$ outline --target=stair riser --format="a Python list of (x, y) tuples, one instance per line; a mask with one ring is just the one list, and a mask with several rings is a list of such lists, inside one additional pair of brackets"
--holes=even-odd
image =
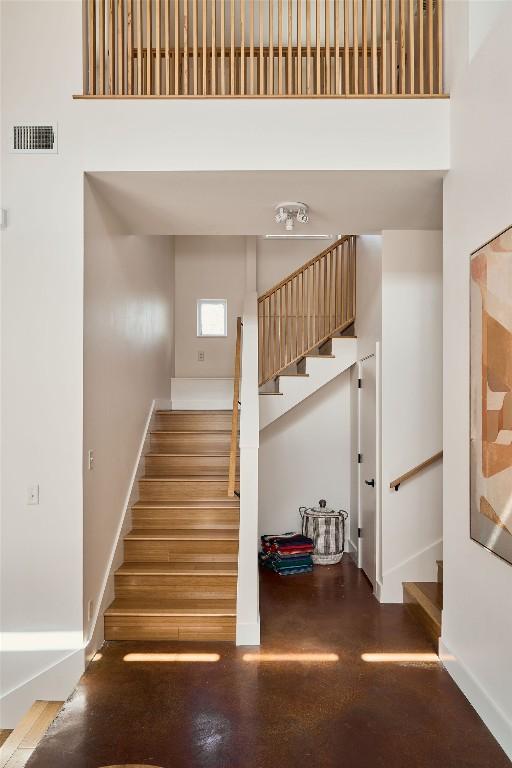
[(229, 500), (227, 493), (227, 476), (226, 480), (186, 481), (171, 481), (169, 480), (153, 481), (139, 480), (139, 501), (144, 502), (167, 501), (188, 501)]
[(201, 513), (195, 512), (189, 512), (154, 510), (140, 510), (132, 511), (132, 523), (134, 528), (146, 530), (151, 529), (195, 529), (208, 528), (213, 529), (232, 528), (239, 525), (239, 515), (238, 510), (205, 511)]
[(177, 640), (188, 641), (235, 641), (236, 623), (235, 617), (170, 617), (148, 616), (126, 616), (105, 617), (105, 640), (150, 640), (173, 641)]
[(205, 599), (231, 599), (236, 598), (237, 580), (236, 576), (174, 576), (156, 575), (152, 576), (119, 575), (115, 576), (115, 595), (119, 598), (166, 599)]
[(173, 540), (169, 541), (161, 540), (138, 540), (132, 541), (128, 540), (124, 542), (125, 562), (213, 562), (238, 562), (238, 541), (193, 541)]
[(156, 415), (153, 429), (159, 430), (180, 431), (218, 431), (231, 430), (231, 412), (211, 414), (199, 412), (191, 414), (181, 413), (175, 410), (175, 412)]
[(230, 434), (211, 433), (185, 434), (174, 434), (170, 432), (164, 433), (152, 433), (150, 440), (151, 452), (162, 452), (180, 454), (205, 454), (228, 453), (230, 449)]
[(223, 456), (148, 456), (145, 460), (145, 467), (146, 475), (165, 477), (195, 475), (227, 475), (229, 468), (229, 455)]

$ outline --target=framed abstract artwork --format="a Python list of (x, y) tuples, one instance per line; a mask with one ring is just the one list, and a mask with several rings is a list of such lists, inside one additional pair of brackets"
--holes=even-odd
[(471, 351), (470, 374), (470, 473), (471, 477), (470, 498), (470, 532), (473, 539), (506, 561), (512, 564), (512, 226), (471, 255), (470, 337)]

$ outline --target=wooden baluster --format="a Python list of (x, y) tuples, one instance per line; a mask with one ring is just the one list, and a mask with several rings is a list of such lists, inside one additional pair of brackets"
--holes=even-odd
[(334, 70), (335, 78), (335, 84), (334, 93), (338, 95), (341, 93), (340, 68), (340, 52), (339, 27), (340, 21), (339, 4), (339, 0), (334, 0), (334, 48), (335, 66)]
[(230, 91), (231, 95), (235, 95), (236, 88), (235, 87), (235, 0), (231, 0), (230, 11)]
[(250, 15), (249, 23), (250, 27), (250, 94), (254, 96), (255, 90), (255, 76), (254, 66), (255, 62), (254, 51), (254, 0), (249, 0), (250, 6), (249, 5)]
[(372, 75), (372, 90), (373, 94), (378, 94), (378, 64), (377, 41), (377, 0), (371, 0), (371, 53)]
[(302, 95), (302, 0), (297, 0), (297, 57), (296, 80), (296, 91), (298, 95)]
[(208, 90), (208, 46), (207, 23), (207, 4), (208, 0), (202, 0), (202, 94), (207, 96)]
[(259, 91), (260, 95), (266, 95), (265, 63), (264, 48), (264, 16), (261, 3), (259, 3), (258, 6), (259, 34)]
[(245, 42), (246, 28), (245, 26), (246, 18), (245, 0), (240, 0), (240, 13), (241, 17), (240, 22), (240, 32), (241, 36), (240, 49), (240, 92), (243, 96), (245, 93), (245, 77), (246, 73), (245, 52)]
[(415, 94), (415, 29), (414, 6), (414, 0), (409, 0), (409, 58), (409, 86), (411, 94)]
[(327, 335), (328, 321), (328, 285), (327, 276), (328, 260), (327, 255), (322, 256), (323, 268), (323, 279), (324, 283), (323, 292), (323, 337)]
[(355, 95), (359, 93), (359, 47), (358, 32), (359, 28), (358, 9), (358, 0), (354, 1), (352, 6), (353, 12), (353, 49), (354, 91)]
[(212, 96), (217, 94), (217, 64), (216, 41), (216, 0), (210, 0), (211, 4), (211, 71), (210, 76), (211, 92)]
[(311, 0), (306, 0), (306, 90), (308, 95), (310, 95), (312, 91), (311, 62)]
[(121, 95), (125, 93), (125, 68), (124, 63), (125, 47), (124, 42), (125, 20), (125, 14), (124, 10), (125, 4), (124, 0), (118, 0), (117, 7), (117, 32), (118, 80), (118, 88), (117, 92)]
[(293, 83), (292, 56), (292, 0), (288, 0), (287, 30), (287, 65), (286, 63), (287, 71), (287, 94), (292, 94)]
[(324, 22), (325, 28), (325, 94), (331, 94), (331, 64), (330, 41), (330, 4), (329, 0), (325, 0), (325, 18)]
[(316, 0), (316, 75), (316, 81), (315, 92), (317, 95), (321, 95), (321, 23), (320, 4), (321, 0)]
[(170, 0), (164, 0), (164, 70), (165, 74), (164, 83), (164, 91), (166, 95), (169, 95), (171, 91), (171, 81), (170, 58)]
[(274, 12), (273, 5), (273, 0), (269, 0), (269, 50), (268, 73), (268, 93), (273, 96), (274, 92), (274, 57), (273, 34), (273, 16)]
[(442, 94), (444, 90), (443, 79), (443, 0), (437, 0), (437, 38), (438, 70), (437, 75), (438, 73), (437, 93)]
[(96, 94), (96, 4), (95, 0), (87, 0), (87, 21), (88, 43), (88, 94)]
[(289, 289), (289, 282), (286, 282), (284, 288), (284, 334), (285, 332), (284, 341), (284, 360), (286, 365), (289, 359), (288, 350), (290, 341), (289, 324), (290, 313), (289, 312), (289, 303), (288, 299)]
[(425, 80), (424, 69), (425, 59), (424, 36), (424, 19), (423, 0), (418, 0), (418, 43), (419, 73), (418, 77), (419, 81), (419, 91), (420, 95), (423, 95), (425, 91)]
[(90, 94), (90, 87), (88, 73), (89, 73), (88, 64), (89, 38), (90, 34), (88, 18), (89, 11), (88, 4), (88, 0), (82, 0), (82, 86), (83, 94), (86, 95)]
[(154, 77), (155, 85), (155, 94), (160, 96), (161, 92), (161, 0), (155, 0), (155, 79)]
[(174, 49), (173, 53), (174, 59), (174, 94), (178, 95), (180, 91), (180, 75), (181, 57), (180, 52), (179, 17), (179, 0), (174, 0)]
[[(104, 96), (105, 92), (105, 0), (99, 0), (99, 6), (98, 10), (99, 14), (99, 94)], [(130, 0), (130, 5), (132, 8), (132, 0)]]
[(388, 78), (387, 67), (387, 8), (388, 0), (382, 0), (381, 13), (381, 65), (382, 63), (381, 72), (381, 90), (382, 94), (388, 94), (388, 89), (387, 82)]
[(188, 20), (189, 16), (188, 11), (188, 4), (189, 0), (183, 0), (183, 94), (188, 96), (189, 88), (189, 66), (188, 43)]
[(391, 92), (394, 96), (397, 92), (397, 76), (396, 65), (397, 61), (396, 56), (396, 0), (390, 0), (390, 55), (391, 61), (390, 65), (391, 87)]
[(146, 94), (152, 94), (152, 4), (151, 0), (146, 0)]
[(405, 0), (399, 0), (399, 36), (400, 58), (400, 90), (401, 94), (405, 94), (406, 90), (406, 48), (405, 25)]
[(143, 92), (143, 44), (142, 21), (142, 0), (136, 0), (137, 20), (137, 28), (136, 32), (137, 46), (137, 94), (140, 96)]
[(221, 95), (225, 95), (226, 91), (225, 86), (226, 81), (225, 72), (225, 0), (220, 0), (220, 44), (221, 48), (220, 55), (220, 66), (221, 88)]
[(279, 96), (283, 95), (282, 51), (282, 0), (277, 0), (278, 6), (277, 5), (278, 11), (278, 94)]
[(429, 78), (429, 94), (434, 94), (434, 45), (433, 22), (433, 0), (427, 0), (428, 18), (428, 56)]
[(350, 52), (349, 29), (349, 0), (343, 0), (344, 4), (344, 78), (344, 94), (347, 95), (350, 93)]
[(279, 369), (281, 369), (283, 365), (283, 340), (284, 336), (283, 329), (283, 298), (282, 287), (279, 290)]
[(368, 95), (368, 33), (367, 14), (368, 16), (367, 7), (367, 0), (362, 0), (362, 62), (363, 84), (363, 94)]
[(193, 88), (193, 94), (198, 96), (198, 4), (197, 6), (198, 0), (192, 0), (192, 44), (193, 66), (192, 78)]
[(115, 0), (109, 0), (108, 38), (108, 62), (109, 66), (108, 85), (108, 93), (113, 96), (116, 92), (115, 77)]

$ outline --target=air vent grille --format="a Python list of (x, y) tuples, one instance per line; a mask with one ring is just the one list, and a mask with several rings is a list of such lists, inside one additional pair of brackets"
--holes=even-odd
[(57, 150), (57, 130), (55, 124), (35, 125), (23, 124), (23, 125), (12, 125), (12, 143), (11, 148), (13, 152), (26, 153), (55, 153)]

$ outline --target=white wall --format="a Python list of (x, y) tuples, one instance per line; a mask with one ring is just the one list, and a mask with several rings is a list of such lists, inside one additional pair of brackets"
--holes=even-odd
[(300, 267), (310, 259), (317, 255), (330, 245), (331, 241), (325, 240), (311, 240), (271, 239), (257, 238), (257, 287), (259, 296), (270, 289), (288, 275)]
[[(193, 237), (175, 237), (175, 374), (177, 378), (196, 377), (232, 377), (236, 337), (236, 320), (242, 313), (245, 290), (245, 237)], [(197, 338), (197, 300), (201, 298), (227, 299), (228, 325), (228, 334), (226, 338)], [(204, 362), (198, 362), (198, 351), (204, 351)]]
[[(447, 136), (449, 109), (448, 100), (219, 100), (73, 101), (71, 95), (81, 91), (81, 2), (1, 2), (2, 150), (1, 205), (8, 210), (9, 225), (2, 238), (2, 630), (30, 632), (38, 651), (19, 654), (19, 679), (29, 680), (63, 657), (52, 636), (43, 641), (34, 631), (70, 632), (64, 643), (68, 651), (80, 646), (83, 628), (82, 554), (83, 550), (82, 455), (83, 410), (82, 371), (84, 265), (83, 252), (83, 171), (138, 170), (365, 169), (436, 169), (449, 167)], [(58, 121), (59, 154), (35, 156), (8, 154), (7, 132), (11, 122)], [(38, 508), (26, 507), (27, 487), (36, 481), (41, 485), (41, 502)], [(46, 676), (32, 696), (43, 698), (56, 695)], [(77, 678), (76, 670), (67, 670), (63, 687), (68, 693)], [(282, 135), (288, 137), (285, 153), (282, 147)]]
[[(172, 238), (125, 235), (107, 203), (95, 190), (94, 184), (86, 179), (85, 190), (84, 354), (84, 632), (88, 640), (99, 607), (117, 533), (127, 505), (131, 481), (153, 400), (169, 399), (173, 349), (172, 326)], [(103, 639), (103, 620), (100, 614), (92, 652)], [(87, 453), (93, 449), (94, 461), (92, 470), (88, 469)], [(93, 601), (92, 613), (88, 601)]]
[[(451, 44), (447, 50), (452, 96), (452, 168), (444, 184), (444, 599), (442, 642), (448, 668), (512, 759), (512, 667), (510, 660), (512, 629), (512, 566), (502, 561), (469, 538), (469, 273), (470, 253), (512, 223), (512, 156), (510, 152), (510, 126), (512, 122), (512, 69), (510, 65), (510, 30), (512, 26), (512, 7), (510, 3), (478, 3), (480, 14), (471, 13), (472, 23), (492, 5), (496, 18), (484, 36), (469, 26), (468, 3), (458, 2), (447, 7), (447, 21)], [(469, 61), (468, 41), (480, 39), (480, 47)]]
[[(357, 238), (356, 251), (356, 314), (355, 331), (357, 338), (358, 360), (361, 360), (368, 355), (375, 354), (376, 344), (382, 337), (382, 235), (364, 235)], [(354, 549), (358, 549), (358, 525), (359, 485), (361, 468), (357, 463), (357, 456), (360, 446), (359, 437), (358, 396), (358, 367), (354, 366), (351, 372), (350, 383), (351, 413), (351, 499), (350, 538)]]
[(349, 373), (347, 371), (264, 429), (260, 435), (259, 468), (259, 496), (260, 500), (259, 523), (260, 533), (276, 533), (300, 530), (299, 506), (316, 506), (320, 498), (325, 498), (331, 508), (349, 510), (350, 506), (350, 400)]
[(442, 233), (435, 231), (384, 231), (382, 241), (382, 286), (381, 429), (381, 522), (382, 582), (380, 599), (385, 602), (401, 602), (403, 581), (429, 581), (436, 579), (436, 560), (442, 557), (442, 463), (435, 464), (395, 491), (389, 488), (390, 481), (442, 450)]

